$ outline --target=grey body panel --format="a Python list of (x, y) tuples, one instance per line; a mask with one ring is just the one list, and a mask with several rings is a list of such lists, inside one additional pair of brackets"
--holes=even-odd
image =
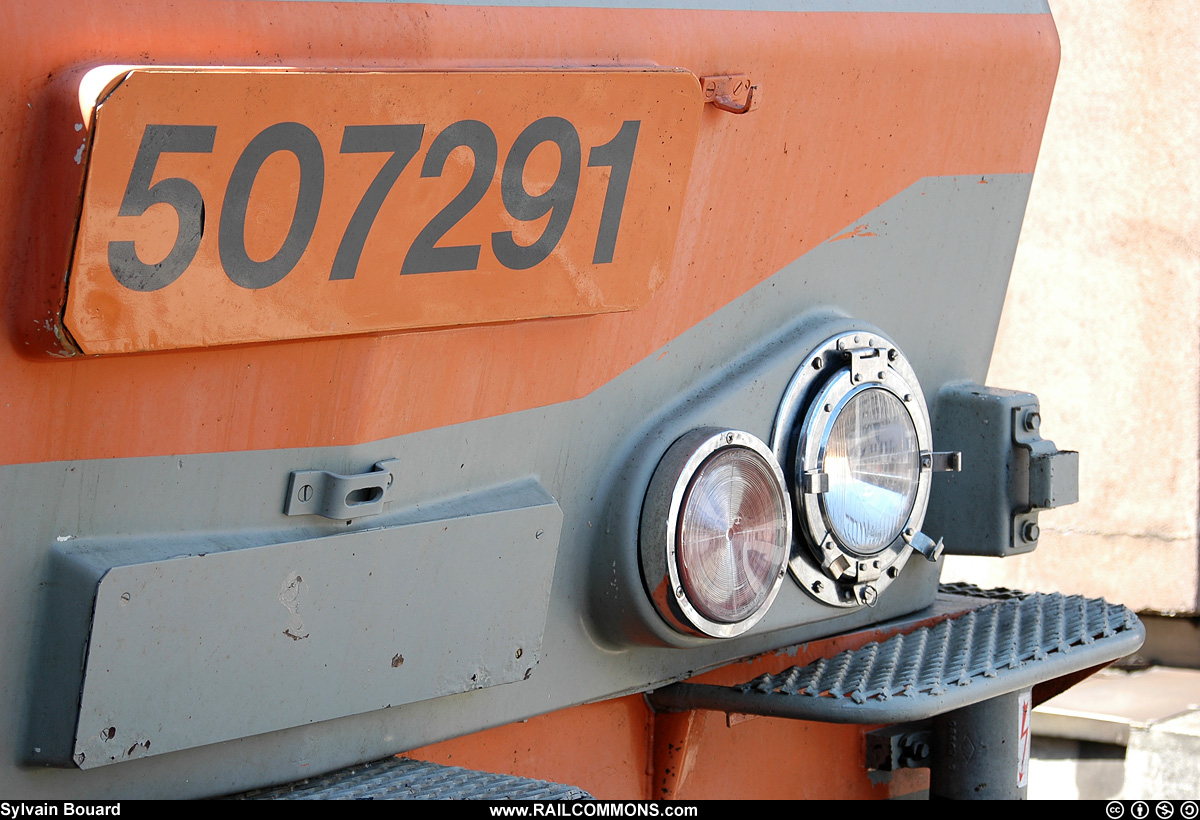
[(252, 547), (221, 549), (218, 541), (201, 555), (158, 557), (173, 546), (171, 537), (58, 547), (64, 559), (88, 565), (99, 575), (72, 758), (80, 768), (86, 768), (526, 679), (538, 663), (562, 516), (552, 498), (536, 482), (528, 481), (425, 510), (425, 520), (372, 521), (374, 528)]
[[(910, 358), (931, 405), (945, 382), (984, 379), (1030, 183), (1029, 175), (1010, 176), (925, 178), (862, 218), (876, 235), (827, 241), (594, 392), (574, 401), (351, 447), (20, 465), (0, 468), (3, 616), (7, 628), (0, 636), (0, 691), (7, 708), (0, 720), (6, 760), (0, 772), (0, 792), (20, 797), (187, 796), (227, 793), (302, 777), (568, 706), (647, 689), (744, 656), (863, 626), (925, 606), (934, 598), (939, 565), (912, 560), (874, 609), (833, 610), (809, 597), (788, 579), (767, 616), (745, 636), (729, 641), (679, 638), (659, 619), (641, 588), (635, 538), (642, 497), (655, 464), (672, 441), (696, 426), (728, 424), (767, 439), (785, 386), (810, 347), (836, 330), (872, 325), (885, 331)], [(349, 475), (393, 456), (404, 460), (386, 515), (420, 516), (428, 506), (532, 477), (558, 502), (564, 516), (539, 664), (530, 679), (84, 771), (32, 768), (44, 655), (79, 642), (77, 619), (58, 616), (51, 592), (60, 579), (51, 562), (78, 541), (139, 542), (151, 537), (177, 545), (179, 555), (199, 554), (207, 541), (258, 543), (283, 531), (294, 541), (376, 528), (370, 518), (348, 523), (282, 514), (291, 471), (316, 468)], [(279, 690), (288, 692), (295, 682), (280, 678)]]

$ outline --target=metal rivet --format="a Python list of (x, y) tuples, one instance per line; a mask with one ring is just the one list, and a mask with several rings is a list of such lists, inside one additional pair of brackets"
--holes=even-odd
[(854, 382), (857, 383), (862, 381), (862, 375), (860, 374), (854, 374), (853, 379)]
[(884, 371), (879, 371), (877, 375), (878, 379), (882, 380), (883, 378), (884, 380), (885, 375)]
[(860, 343), (860, 336), (854, 334), (853, 339), (854, 343), (856, 344)]
[(684, 594), (684, 591), (682, 586), (681, 586), (677, 588), (675, 592), (677, 596), (678, 597), (682, 598)]
[(831, 404), (825, 404), (823, 410), (827, 413), (831, 412), (832, 406)]
[(887, 568), (887, 573), (888, 577), (894, 579), (899, 575), (899, 569), (894, 566)]
[(908, 528), (904, 531), (907, 536), (911, 538), (915, 535), (915, 529), (913, 528)]
[(819, 593), (823, 590), (823, 583), (819, 580), (817, 580), (812, 583), (812, 588), (814, 592)]
[(812, 364), (813, 369), (818, 370), (822, 368), (824, 364), (822, 357), (817, 356), (813, 361)]
[(888, 350), (888, 357), (889, 361), (895, 361), (898, 357), (898, 351), (893, 348)]
[(515, 658), (517, 659), (521, 658), (523, 654), (523, 650), (522, 648), (518, 648), (515, 654)]
[(912, 401), (912, 395), (910, 394), (905, 394), (903, 397), (903, 401), (907, 403)]

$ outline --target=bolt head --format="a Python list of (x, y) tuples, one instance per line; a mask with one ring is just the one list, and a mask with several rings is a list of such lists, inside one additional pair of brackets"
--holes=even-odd
[(1023, 539), (1027, 542), (1034, 542), (1038, 540), (1040, 535), (1040, 529), (1037, 523), (1033, 522), (1027, 522), (1024, 526), (1022, 533)]

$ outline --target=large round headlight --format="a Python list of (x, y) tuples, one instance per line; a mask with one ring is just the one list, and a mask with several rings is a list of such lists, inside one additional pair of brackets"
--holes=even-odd
[(915, 425), (900, 398), (883, 387), (864, 387), (846, 396), (835, 411), (832, 424), (828, 426), (818, 459), (818, 468), (828, 474), (828, 489), (820, 497), (832, 534), (845, 548), (858, 554), (869, 555), (880, 552), (899, 536), (912, 510), (920, 478), (920, 456)]
[(685, 435), (671, 446), (657, 467), (648, 490), (642, 516), (639, 548), (646, 588), (663, 618), (680, 632), (728, 638), (745, 632), (761, 619), (780, 588), (792, 539), (791, 508), (782, 471), (768, 447), (754, 436), (739, 431), (705, 428)]
[(929, 415), (914, 370), (897, 347), (879, 333), (849, 332), (832, 337), (811, 353), (791, 381), (778, 414), (772, 440), (773, 453), (791, 471), (794, 503), (801, 524), (797, 529), (798, 548), (789, 561), (793, 576), (809, 594), (833, 606), (873, 605), (884, 588), (897, 576), (915, 545), (934, 558), (938, 550), (917, 532), (924, 517), (930, 491), (931, 435)]

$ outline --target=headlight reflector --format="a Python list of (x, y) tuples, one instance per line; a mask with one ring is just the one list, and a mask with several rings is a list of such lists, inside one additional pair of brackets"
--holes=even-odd
[(915, 426), (901, 400), (888, 390), (874, 387), (860, 390), (847, 397), (829, 430), (824, 450), (823, 467), (829, 478), (829, 490), (822, 496), (831, 530), (840, 543), (853, 552), (870, 555), (883, 550), (899, 535), (911, 513), (920, 477), (920, 453)]
[(788, 501), (765, 458), (749, 448), (730, 446), (716, 452), (703, 463), (692, 480), (683, 500), (678, 549), (680, 573), (686, 596), (704, 616), (726, 625), (744, 620), (759, 609), (773, 589), (787, 555), (791, 537), (787, 534)]

